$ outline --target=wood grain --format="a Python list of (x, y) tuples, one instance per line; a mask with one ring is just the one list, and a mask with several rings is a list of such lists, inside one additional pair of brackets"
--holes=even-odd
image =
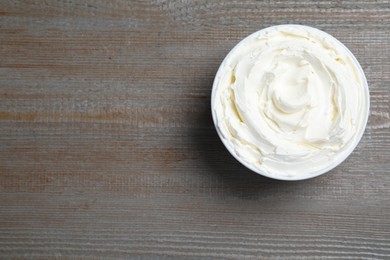
[[(390, 1), (207, 1), (203, 0), (187, 1), (83, 1), (69, 0), (65, 1), (0, 1), (0, 258), (30, 259), (165, 258), (243, 259), (260, 258), (306, 259), (390, 259)], [(371, 104), (369, 123), (361, 143), (346, 161), (330, 173), (314, 179), (300, 182), (282, 182), (263, 178), (244, 168), (227, 152), (216, 135), (210, 116), (210, 95), (213, 78), (220, 63), (229, 50), (243, 37), (266, 26), (283, 23), (307, 24), (329, 32), (346, 44), (358, 58), (365, 72), (370, 86)]]

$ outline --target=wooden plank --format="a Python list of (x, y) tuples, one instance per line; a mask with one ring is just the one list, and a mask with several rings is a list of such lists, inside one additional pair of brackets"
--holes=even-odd
[[(223, 258), (283, 258), (297, 259), (330, 258), (389, 259), (390, 254), (390, 5), (388, 1), (209, 1), (200, 0), (191, 1), (0, 1), (0, 258), (66, 259), (71, 258)], [(365, 72), (370, 86), (371, 106), (369, 122), (363, 139), (352, 155), (341, 165), (326, 175), (302, 182), (281, 182), (261, 177), (244, 168), (228, 153), (219, 140), (212, 123), (210, 111), (210, 95), (213, 78), (220, 63), (229, 50), (243, 37), (268, 25), (294, 23), (310, 25), (331, 33), (348, 46), (359, 60)]]

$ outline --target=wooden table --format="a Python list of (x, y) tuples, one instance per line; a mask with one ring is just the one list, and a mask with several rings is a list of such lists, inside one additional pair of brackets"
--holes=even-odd
[[(136, 258), (271, 258), (312, 259), (316, 257), (337, 259), (354, 258), (390, 259), (390, 1), (278, 1), (123, 1), (2, 1), (0, 6), (0, 256), (5, 259), (16, 258)], [(210, 109), (210, 92), (216, 70), (227, 52), (241, 39), (251, 33), (267, 26), (284, 23), (306, 24), (325, 30), (344, 42), (358, 58), (368, 78), (371, 96), (371, 112), (365, 135), (356, 150), (343, 164), (324, 176), (301, 182), (281, 182), (261, 177), (241, 166), (226, 150), (219, 139), (212, 123)]]

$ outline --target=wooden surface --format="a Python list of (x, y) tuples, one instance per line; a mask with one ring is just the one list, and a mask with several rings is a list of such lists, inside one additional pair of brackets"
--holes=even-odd
[[(0, 0), (0, 259), (17, 258), (135, 258), (279, 258), (390, 259), (390, 1), (263, 1), (75, 1), (14, 1)], [(361, 142), (353, 154), (341, 165), (326, 175), (308, 181), (294, 182), (275, 181), (256, 175), (239, 164), (224, 148), (217, 136), (210, 116), (210, 95), (213, 78), (219, 65), (226, 54), (240, 39), (264, 27), (283, 23), (296, 23), (314, 26), (334, 35), (348, 46), (360, 61), (369, 82), (371, 97), (371, 110), (368, 126)]]

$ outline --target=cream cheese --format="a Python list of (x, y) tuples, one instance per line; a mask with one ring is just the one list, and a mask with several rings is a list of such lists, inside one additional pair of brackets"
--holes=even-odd
[(231, 51), (225, 59), (218, 72), (214, 83), (212, 99), (212, 109), (214, 121), (221, 138), (230, 151), (251, 169), (268, 175), (284, 177), (315, 174), (334, 167), (347, 157), (353, 150), (363, 133), (367, 120), (369, 101), (367, 84), (360, 66), (347, 48), (334, 38), (324, 32), (307, 26), (283, 25), (262, 30), (246, 38)]

